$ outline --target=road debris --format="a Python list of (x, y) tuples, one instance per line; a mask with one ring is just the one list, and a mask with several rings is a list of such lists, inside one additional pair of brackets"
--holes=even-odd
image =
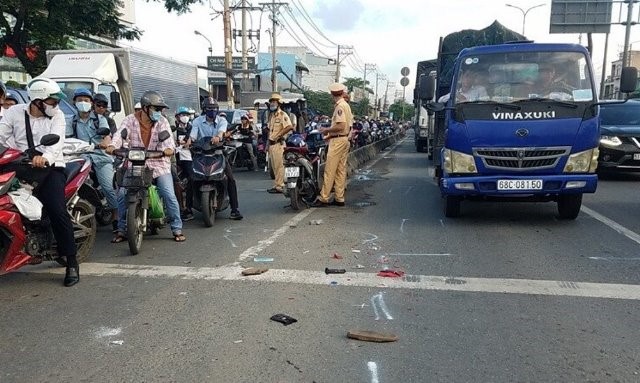
[(311, 225), (319, 225), (323, 224), (323, 220), (322, 219), (318, 219), (316, 220), (312, 220), (308, 223)]
[(113, 340), (115, 341), (111, 341), (110, 344), (115, 345), (123, 345), (123, 342), (125, 341), (121, 340)]
[(281, 323), (286, 326), (287, 326), (296, 322), (298, 320), (285, 314), (274, 314), (270, 319), (277, 322)]
[(334, 259), (339, 259), (339, 260), (343, 259), (343, 256), (342, 256), (337, 253), (332, 253), (334, 254), (330, 257)]
[(274, 258), (266, 257), (254, 257), (254, 262), (273, 262), (274, 260)]
[(246, 269), (242, 270), (241, 274), (244, 276), (249, 276), (262, 274), (268, 271), (269, 269), (265, 267), (251, 267)]
[(238, 344), (243, 343), (243, 340), (237, 340), (232, 342), (235, 344)]
[(355, 265), (357, 266), (353, 266), (354, 269), (365, 269), (365, 266), (360, 264)]
[(335, 269), (325, 268), (325, 274), (342, 274), (346, 273), (346, 270), (344, 269)]
[(350, 250), (354, 253), (361, 253), (361, 250), (355, 249)]
[(404, 271), (396, 270), (382, 270), (377, 273), (377, 275), (381, 277), (394, 278), (398, 278), (403, 277), (405, 273)]
[(397, 335), (389, 333), (383, 333), (371, 331), (363, 330), (350, 330), (347, 334), (347, 338), (353, 339), (370, 342), (384, 343), (397, 341), (399, 339)]

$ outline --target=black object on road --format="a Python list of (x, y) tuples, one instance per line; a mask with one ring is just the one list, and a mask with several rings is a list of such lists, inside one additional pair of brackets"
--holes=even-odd
[(270, 319), (274, 321), (279, 322), (286, 326), (294, 323), (298, 321), (296, 319), (284, 314), (274, 314)]
[(325, 268), (325, 273), (328, 274), (342, 274), (346, 273), (346, 270), (344, 269), (335, 269)]

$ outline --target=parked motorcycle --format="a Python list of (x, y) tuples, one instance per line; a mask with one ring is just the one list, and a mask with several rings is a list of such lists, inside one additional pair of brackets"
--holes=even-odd
[(250, 139), (250, 136), (244, 135), (240, 133), (236, 132), (230, 138), (230, 139), (225, 145), (235, 147), (236, 149), (228, 158), (232, 167), (236, 168), (240, 168), (245, 167), (250, 171), (254, 171), (254, 165), (250, 154), (248, 150), (244, 144), (246, 139)]
[(224, 171), (226, 166), (227, 157), (232, 156), (236, 150), (235, 146), (225, 145), (221, 144), (215, 145), (211, 143), (212, 137), (203, 137), (195, 142), (191, 147), (192, 155), (193, 177), (193, 198), (194, 208), (202, 213), (203, 219), (205, 226), (209, 227), (213, 226), (216, 213), (224, 210), (229, 207), (229, 199), (227, 187), (227, 177)]
[[(0, 274), (16, 270), (27, 264), (38, 264), (44, 260), (54, 261), (66, 267), (66, 259), (57, 254), (56, 245), (49, 218), (41, 215), (42, 210), (39, 202), (35, 205), (31, 185), (21, 183), (18, 190), (11, 192), (16, 185), (17, 169), (23, 169), (25, 173), (30, 171), (31, 165), (30, 161), (33, 155), (4, 147), (0, 147), (0, 228), (0, 243), (2, 247), (0, 254)], [(96, 222), (92, 205), (87, 201), (79, 196), (79, 190), (88, 178), (91, 166), (89, 161), (80, 158), (69, 161), (65, 166), (66, 182), (64, 193), (68, 211), (72, 221), (77, 248), (77, 259), (80, 264), (91, 255), (96, 235)], [(51, 146), (57, 143), (61, 137), (54, 134), (49, 134), (42, 137), (39, 146)]]
[(322, 175), (320, 171), (321, 164), (324, 162), (326, 145), (320, 144), (314, 147), (315, 151), (310, 150), (302, 135), (298, 134), (293, 134), (287, 139), (284, 151), (285, 183), (283, 192), (286, 198), (290, 198), (291, 206), (294, 210), (303, 209), (312, 204), (320, 193), (322, 182)]
[[(164, 226), (164, 218), (158, 219), (152, 219), (149, 214), (150, 201), (149, 196), (149, 189), (153, 182), (153, 171), (145, 165), (147, 160), (160, 158), (164, 157), (164, 152), (159, 150), (149, 150), (145, 148), (123, 148), (113, 151), (116, 156), (125, 159), (123, 164), (116, 174), (116, 182), (118, 186), (126, 189), (126, 197), (128, 205), (127, 216), (127, 238), (131, 255), (137, 255), (141, 247), (144, 234), (149, 230), (151, 234), (157, 234), (158, 230)], [(171, 137), (169, 131), (161, 131), (158, 138), (161, 143)], [(127, 129), (121, 132), (124, 141), (127, 137)]]

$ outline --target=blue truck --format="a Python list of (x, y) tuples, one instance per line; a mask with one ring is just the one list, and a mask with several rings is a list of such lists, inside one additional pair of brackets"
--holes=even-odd
[[(600, 132), (597, 94), (589, 52), (583, 46), (572, 44), (537, 44), (527, 40), (495, 45), (477, 46), (461, 50), (450, 67), (450, 81), (445, 89), (436, 89), (444, 74), (438, 72), (436, 82), (426, 80), (420, 86), (420, 97), (429, 111), (436, 112), (436, 134), (443, 138), (434, 140), (434, 164), (436, 176), (444, 201), (444, 212), (446, 217), (458, 217), (461, 212), (461, 201), (469, 200), (556, 201), (560, 219), (575, 219), (579, 214), (583, 193), (595, 193), (597, 185), (596, 173)], [(624, 68), (620, 87), (622, 92), (631, 92), (636, 88), (637, 76), (636, 68)]]

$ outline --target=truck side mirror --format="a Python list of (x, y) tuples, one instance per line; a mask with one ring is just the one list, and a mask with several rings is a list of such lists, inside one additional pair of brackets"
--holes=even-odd
[(121, 100), (119, 92), (113, 91), (110, 93), (110, 97), (111, 111), (116, 113), (121, 111), (122, 109)]
[(432, 77), (428, 76), (423, 76), (420, 78), (419, 91), (419, 98), (424, 101), (429, 101), (433, 100), (435, 93), (435, 84)]
[(442, 103), (434, 103), (430, 102), (425, 105), (426, 109), (431, 112), (440, 112), (444, 110), (445, 109), (445, 105)]
[(638, 76), (638, 72), (637, 68), (633, 67), (624, 67), (622, 69), (620, 81), (620, 92), (625, 93), (631, 93), (635, 91), (637, 87)]

